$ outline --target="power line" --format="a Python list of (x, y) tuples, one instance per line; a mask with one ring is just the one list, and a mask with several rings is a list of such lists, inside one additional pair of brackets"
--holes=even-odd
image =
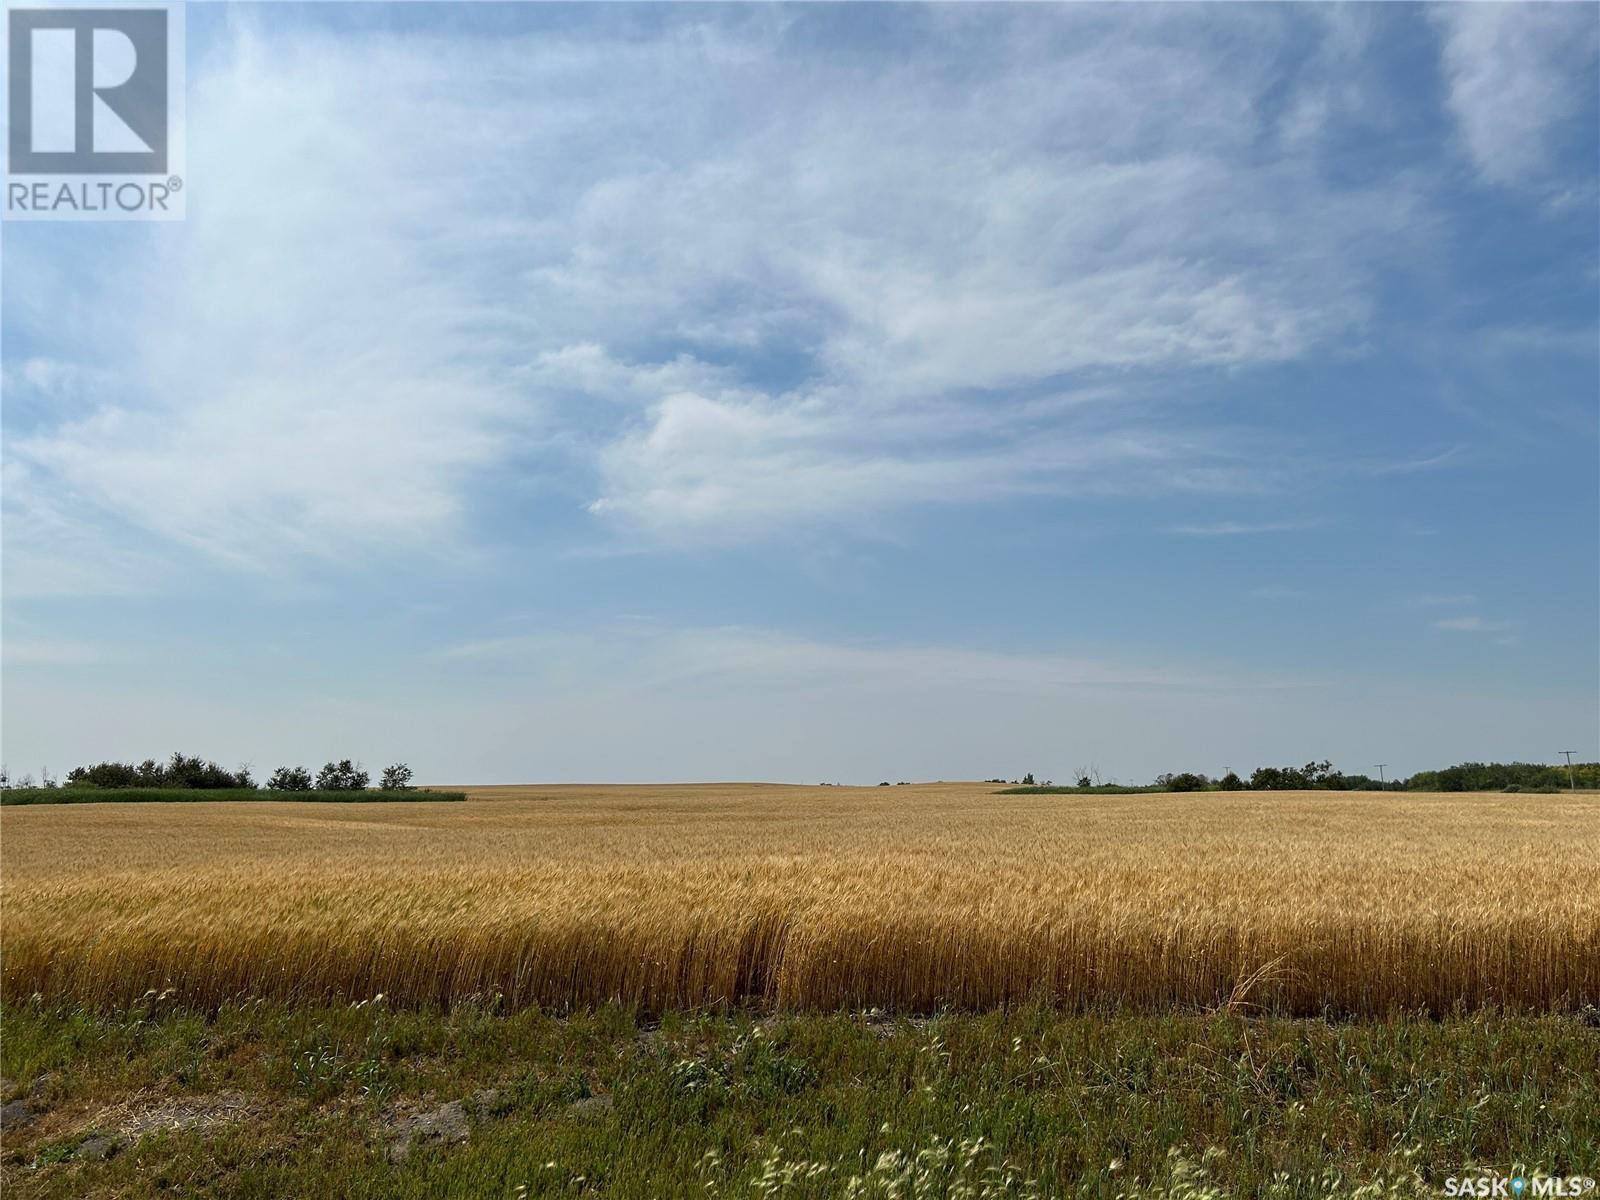
[(1387, 764), (1381, 764), (1376, 764), (1376, 769), (1378, 769), (1380, 774), (1380, 790), (1386, 790), (1386, 781), (1384, 775), (1384, 770)]
[(1575, 791), (1575, 779), (1573, 771), (1572, 756), (1576, 751), (1570, 750), (1565, 750), (1558, 752), (1563, 754), (1566, 758), (1569, 772), (1569, 787)]

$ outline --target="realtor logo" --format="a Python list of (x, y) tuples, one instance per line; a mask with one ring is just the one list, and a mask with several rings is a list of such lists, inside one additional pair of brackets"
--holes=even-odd
[(11, 174), (167, 173), (167, 14), (165, 10), (14, 9), (9, 12), (10, 162)]
[(183, 14), (181, 4), (145, 5), (92, 7), (11, 7), (7, 14), (7, 83), (8, 166), (5, 214), (10, 219), (169, 219), (182, 216)]

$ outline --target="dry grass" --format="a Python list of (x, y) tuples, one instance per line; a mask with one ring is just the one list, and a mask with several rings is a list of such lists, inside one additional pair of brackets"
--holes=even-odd
[(95, 805), (9, 809), (0, 814), (0, 941), (5, 996), (41, 995), (93, 1005), (128, 1003), (153, 987), (198, 1004), (254, 995), (296, 1001), (387, 995), (395, 1003), (450, 1003), (473, 997), (560, 1008), (617, 998), (649, 1009), (737, 1002), (794, 1007), (983, 1008), (1031, 999), (1144, 1007), (1224, 1005), (1300, 1013), (1480, 1007), (1552, 1011), (1600, 1001), (1600, 795), (1211, 794), (1180, 796), (995, 796), (982, 784), (879, 789), (752, 786), (479, 788), (465, 804)]

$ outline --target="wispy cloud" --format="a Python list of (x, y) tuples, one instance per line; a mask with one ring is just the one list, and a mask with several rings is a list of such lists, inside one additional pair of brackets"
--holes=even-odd
[(1468, 455), (1467, 447), (1456, 445), (1445, 449), (1401, 459), (1387, 461), (1373, 464), (1368, 469), (1371, 474), (1382, 475), (1400, 475), (1433, 470), (1452, 465), (1461, 466)]
[(1433, 5), (1430, 11), (1443, 33), (1443, 57), (1449, 104), (1459, 123), (1467, 151), (1483, 177), (1498, 184), (1548, 186), (1554, 148), (1567, 131), (1562, 127), (1594, 93), (1593, 67), (1600, 50), (1600, 17), (1592, 4), (1456, 4)]
[(1196, 537), (1228, 537), (1276, 534), (1300, 531), (1315, 527), (1317, 522), (1285, 520), (1287, 521), (1255, 522), (1225, 521), (1181, 525), (1170, 527), (1169, 532), (1178, 535)]
[[(1099, 11), (1038, 9), (908, 26), (919, 53), (890, 72), (866, 72), (784, 37), (784, 23), (684, 15), (653, 39), (594, 23), (584, 33), (487, 39), (368, 34), (343, 38), (243, 21), (194, 71), (188, 145), (209, 186), (177, 239), (147, 242), (107, 268), (77, 327), (97, 360), (64, 368), (115, 382), (87, 405), (13, 433), (6, 454), (85, 511), (238, 566), (272, 572), (396, 551), (448, 552), (470, 540), (474, 501), (508, 474), (581, 493), (598, 527), (669, 540), (767, 538), (815, 522), (851, 523), (903, 505), (1001, 500), (1015, 495), (1253, 489), (1264, 473), (1237, 436), (1134, 385), (1168, 370), (1282, 364), (1349, 339), (1367, 318), (1377, 258), (1421, 202), (1408, 177), (1330, 188), (1306, 139), (1269, 140), (1259, 97), (1275, 85), (1271, 54), (1239, 54), (1227, 38), (1169, 38), (1161, 14), (1126, 23)], [(8, 247), (8, 269), (28, 274), (43, 304), (71, 286), (57, 263)], [(1271, 40), (1274, 27), (1245, 21), (1239, 36)], [(775, 386), (770, 363), (797, 377)]]
[(1319, 680), (1240, 670), (1219, 673), (1214, 667), (1072, 656), (1055, 653), (1009, 653), (953, 646), (831, 641), (746, 626), (679, 627), (641, 620), (594, 628), (504, 635), (449, 644), (430, 653), (431, 661), (473, 666), (511, 663), (520, 672), (529, 668), (601, 679), (618, 672), (653, 686), (681, 685), (687, 681), (734, 675), (783, 689), (822, 679), (834, 683), (874, 681), (897, 688), (921, 686), (1028, 694), (1102, 688), (1224, 692), (1321, 686)]
[(1509, 620), (1491, 620), (1475, 615), (1464, 615), (1455, 617), (1439, 619), (1434, 622), (1434, 628), (1445, 631), (1482, 634), (1509, 634), (1518, 628), (1517, 623)]

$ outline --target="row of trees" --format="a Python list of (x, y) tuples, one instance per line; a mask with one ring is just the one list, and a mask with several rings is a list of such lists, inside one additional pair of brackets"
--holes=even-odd
[(1422, 771), (1404, 779), (1384, 781), (1364, 774), (1346, 774), (1335, 769), (1329, 760), (1313, 761), (1299, 767), (1261, 767), (1253, 771), (1247, 782), (1232, 770), (1217, 780), (1192, 772), (1158, 775), (1154, 784), (1172, 791), (1227, 790), (1392, 790), (1439, 791), (1538, 790), (1570, 787), (1600, 787), (1600, 763), (1572, 764), (1571, 770), (1565, 765), (1518, 763), (1465, 763), (1439, 770)]
[[(1216, 779), (1199, 772), (1164, 773), (1155, 777), (1152, 787), (1177, 792), (1211, 791), (1278, 790), (1546, 791), (1571, 787), (1600, 788), (1600, 763), (1546, 764), (1469, 762), (1438, 770), (1423, 771), (1406, 778), (1383, 780), (1360, 773), (1345, 774), (1326, 759), (1297, 766), (1259, 766), (1246, 778), (1231, 770)], [(1075, 789), (1126, 791), (1143, 789), (1118, 786), (1114, 780), (1104, 780), (1096, 767), (1079, 768), (1072, 774)], [(1052, 787), (1050, 779), (1037, 779), (1031, 771), (1017, 780), (991, 779), (986, 782)]]
[(214, 762), (175, 752), (165, 764), (149, 758), (137, 765), (108, 761), (72, 769), (66, 775), (67, 783), (107, 788), (135, 787), (217, 789), (252, 788), (256, 786), (248, 766), (230, 772)]
[(1406, 786), (1414, 790), (1449, 791), (1562, 788), (1600, 788), (1600, 762), (1552, 765), (1515, 762), (1511, 763), (1488, 763), (1468, 762), (1440, 770), (1419, 772), (1406, 780)]
[[(280, 767), (268, 778), (267, 787), (272, 790), (295, 792), (312, 791), (357, 791), (366, 789), (370, 782), (370, 774), (348, 759), (324, 764), (313, 781), (310, 771), (303, 767)], [(385, 767), (380, 778), (380, 789), (386, 791), (411, 790), (412, 770), (404, 762)]]
[[(253, 789), (258, 786), (248, 765), (231, 772), (211, 760), (175, 753), (164, 763), (149, 758), (138, 764), (107, 761), (75, 768), (66, 774), (66, 785), (105, 788)], [(287, 791), (360, 791), (370, 787), (370, 773), (348, 759), (326, 763), (314, 776), (304, 766), (280, 767), (266, 780), (267, 789)], [(406, 763), (395, 763), (383, 769), (379, 785), (382, 790), (410, 790), (414, 773)], [(9, 785), (9, 778), (0, 767), (0, 788)], [(46, 771), (44, 787), (54, 786)], [(31, 779), (19, 784), (31, 786)]]

